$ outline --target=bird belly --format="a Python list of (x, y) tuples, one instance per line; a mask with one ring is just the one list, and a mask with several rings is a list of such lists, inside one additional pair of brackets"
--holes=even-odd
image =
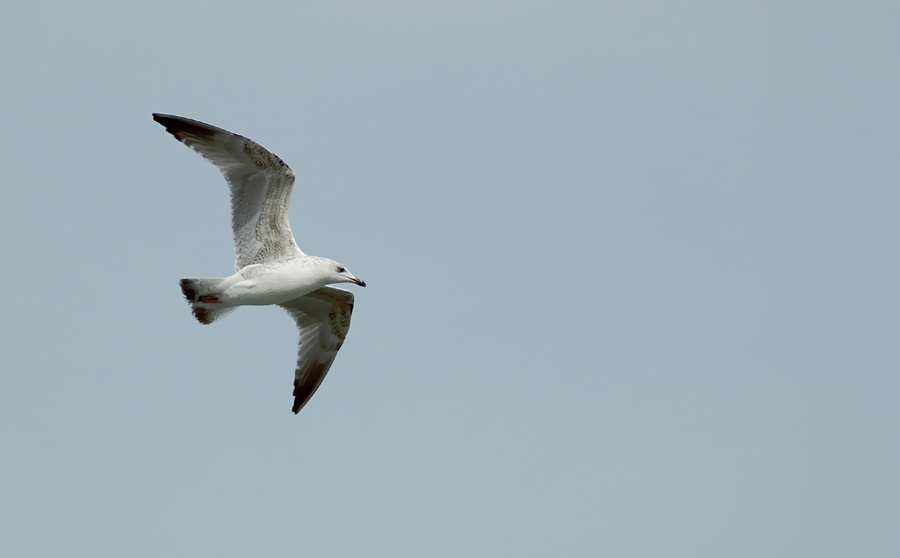
[(253, 276), (245, 277), (239, 272), (228, 279), (234, 279), (232, 283), (226, 287), (220, 296), (221, 302), (231, 305), (266, 305), (279, 304), (305, 295), (317, 289), (320, 285), (301, 274), (274, 271), (269, 273), (247, 274)]

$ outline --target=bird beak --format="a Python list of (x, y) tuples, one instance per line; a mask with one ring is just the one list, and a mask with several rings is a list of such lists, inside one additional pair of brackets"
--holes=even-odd
[(365, 281), (362, 280), (354, 277), (353, 282), (358, 285), (362, 287), (366, 287), (366, 285)]

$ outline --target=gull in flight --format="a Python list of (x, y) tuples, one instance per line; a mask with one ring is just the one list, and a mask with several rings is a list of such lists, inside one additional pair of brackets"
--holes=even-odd
[(196, 319), (203, 324), (210, 324), (242, 305), (277, 305), (285, 309), (296, 322), (300, 335), (298, 358), (295, 374), (292, 411), (297, 414), (313, 395), (331, 366), (348, 332), (354, 301), (353, 292), (328, 286), (334, 283), (349, 282), (365, 287), (365, 282), (351, 274), (343, 265), (330, 259), (306, 255), (300, 250), (293, 237), (288, 221), (288, 205), (296, 174), (277, 156), (250, 139), (201, 122), (182, 117), (154, 113), (152, 117), (177, 139), (218, 167), (229, 184), (236, 273), (230, 277), (181, 279), (180, 285)]

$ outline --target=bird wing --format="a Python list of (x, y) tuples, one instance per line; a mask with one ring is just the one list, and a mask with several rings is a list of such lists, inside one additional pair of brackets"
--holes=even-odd
[(283, 258), (303, 255), (293, 237), (288, 220), (288, 209), (295, 175), (291, 168), (277, 156), (250, 139), (192, 119), (154, 113), (152, 117), (177, 139), (217, 166), (230, 186), (233, 239), (237, 271), (250, 264), (264, 263)]
[(297, 414), (314, 394), (330, 368), (348, 332), (354, 303), (354, 293), (342, 289), (326, 286), (306, 295), (279, 305), (287, 311), (296, 322), (300, 335), (298, 355), (294, 384), (294, 400), (292, 411)]

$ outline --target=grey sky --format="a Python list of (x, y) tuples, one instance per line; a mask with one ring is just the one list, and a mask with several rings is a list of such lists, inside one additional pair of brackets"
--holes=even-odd
[[(6, 556), (679, 556), (891, 556), (900, 553), (900, 378), (900, 313), (897, 258), (900, 148), (900, 8), (896, 2), (454, 2), (294, 2), (255, 4), (220, 2), (9, 3), (0, 22), (3, 304), (0, 390), (0, 554)], [(243, 308), (211, 327), (195, 323), (177, 288), (180, 277), (227, 275), (233, 268), (226, 185), (214, 167), (178, 143), (150, 118), (151, 111), (185, 115), (246, 135), (276, 152), (298, 172), (290, 218), (303, 251), (335, 258), (364, 279), (346, 344), (321, 388), (298, 417), (289, 412), (297, 332), (287, 314), (274, 308)]]

